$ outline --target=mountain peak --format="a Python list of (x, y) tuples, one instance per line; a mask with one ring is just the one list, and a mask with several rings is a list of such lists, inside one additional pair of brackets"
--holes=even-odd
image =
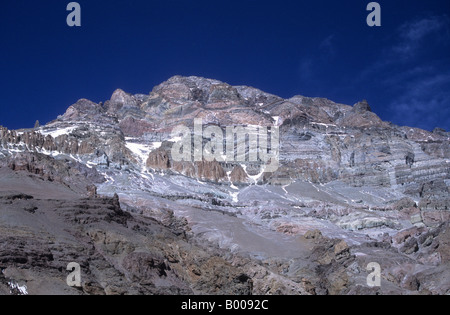
[(64, 120), (77, 120), (87, 115), (95, 115), (99, 114), (103, 112), (103, 109), (101, 105), (84, 98), (79, 100), (74, 104), (69, 107), (63, 116), (62, 116)]
[(108, 112), (116, 112), (120, 110), (124, 107), (138, 107), (138, 103), (135, 97), (132, 95), (126, 92), (121, 89), (116, 89), (112, 95), (110, 100), (108, 104), (105, 104), (105, 108), (107, 108)]
[(367, 112), (372, 112), (372, 110), (367, 100), (364, 100), (357, 103), (353, 106), (353, 110), (356, 112), (362, 113)]

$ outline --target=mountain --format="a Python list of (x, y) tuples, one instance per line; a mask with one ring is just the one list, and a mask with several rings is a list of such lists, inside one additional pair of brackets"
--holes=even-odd
[[(116, 90), (108, 101), (99, 104), (83, 99), (69, 107), (65, 113), (46, 125), (32, 129), (12, 130), (0, 127), (0, 202), (1, 206), (0, 293), (22, 293), (25, 285), (27, 293), (102, 294), (418, 294), (444, 294), (450, 291), (450, 251), (448, 238), (450, 215), (450, 133), (438, 128), (433, 132), (395, 125), (381, 120), (365, 100), (350, 106), (333, 102), (327, 99), (298, 96), (286, 99), (246, 86), (234, 86), (212, 79), (176, 76), (157, 86), (147, 95)], [(71, 261), (81, 264), (83, 284), (80, 290), (66, 285), (66, 267)], [(368, 263), (381, 265), (381, 287), (367, 286)]]

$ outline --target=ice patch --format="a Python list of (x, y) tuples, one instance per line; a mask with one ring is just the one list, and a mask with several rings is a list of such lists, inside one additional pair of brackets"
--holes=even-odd
[(240, 192), (239, 191), (237, 192), (230, 192), (230, 195), (235, 203), (239, 202), (239, 197), (238, 197)]
[(316, 192), (320, 192), (320, 189), (315, 185), (311, 183), (311, 185), (318, 191)]
[(13, 281), (9, 281), (8, 284), (11, 290), (10, 289), (10, 294), (13, 294), (13, 290), (19, 292), (19, 295), (28, 295), (27, 286), (25, 285), (21, 286), (17, 283)]
[[(146, 178), (144, 179), (150, 180), (150, 178), (151, 176), (151, 180), (154, 180), (154, 175), (151, 173), (147, 171), (143, 171), (142, 173), (141, 171), (141, 177)], [(150, 174), (150, 177), (149, 176)]]
[(235, 186), (231, 180), (230, 176), (232, 172), (233, 171), (229, 171), (227, 172), (228, 182), (230, 182), (230, 187), (235, 190), (239, 190), (239, 188)]
[(311, 124), (315, 125), (319, 125), (324, 126), (328, 128), (329, 127), (337, 127), (337, 125), (333, 124), (328, 124), (315, 122), (311, 122)]
[(69, 127), (52, 131), (42, 130), (38, 130), (38, 132), (45, 136), (49, 135), (55, 138), (62, 135), (68, 135), (70, 134), (78, 128), (78, 126), (74, 126), (76, 127)]
[(174, 143), (180, 142), (183, 138), (179, 136), (172, 138), (167, 141), (172, 142), (176, 142)]
[(134, 138), (126, 138), (126, 147), (139, 159), (141, 163), (145, 164), (151, 151), (152, 151), (161, 147), (162, 143), (160, 142), (155, 142), (148, 144), (144, 144), (132, 142), (129, 141), (133, 139)]
[(103, 175), (106, 179), (108, 184), (110, 183), (114, 183), (115, 181), (115, 179), (114, 178), (110, 176), (105, 173), (101, 173), (101, 175)]
[(241, 164), (241, 166), (244, 170), (248, 177), (252, 180), (253, 180), (254, 184), (257, 185), (258, 181), (263, 175), (265, 171), (265, 168), (262, 169), (262, 170), (259, 174), (255, 175), (252, 176), (248, 174), (247, 169), (247, 165), (243, 164)]
[(91, 169), (95, 166), (96, 166), (99, 164), (89, 161), (86, 163), (86, 167), (90, 168)]
[(84, 163), (79, 157), (76, 157), (72, 154), (70, 154), (70, 158), (71, 158), (75, 161), (81, 164), (85, 164)]
[(289, 194), (289, 192), (285, 189), (291, 185), (292, 184), (289, 184), (287, 185), (282, 186), (282, 188), (286, 194)]
[(274, 116), (271, 118), (273, 118), (275, 122), (275, 126), (280, 126), (282, 123), (282, 119), (278, 116)]

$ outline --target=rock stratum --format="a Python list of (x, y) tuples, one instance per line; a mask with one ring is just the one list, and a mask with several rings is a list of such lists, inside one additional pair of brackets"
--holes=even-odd
[[(431, 132), (414, 128), (397, 126), (381, 120), (365, 100), (350, 106), (324, 99), (300, 96), (284, 99), (247, 86), (232, 86), (216, 80), (176, 76), (154, 88), (148, 95), (115, 91), (109, 101), (98, 104), (82, 98), (55, 120), (39, 128), (15, 130), (0, 127), (0, 294), (337, 294), (448, 294), (450, 290), (450, 187), (450, 133), (438, 128)], [(211, 126), (225, 135), (229, 126), (246, 128), (247, 136), (222, 139), (231, 142), (236, 155), (225, 156), (219, 145), (214, 148), (218, 159), (177, 160), (173, 148), (180, 143), (180, 137), (172, 132), (180, 125), (193, 131), (193, 139), (200, 133), (202, 150), (214, 137), (202, 132)], [(279, 131), (279, 147), (271, 140), (267, 147), (259, 140), (253, 149), (249, 143), (261, 127)], [(81, 265), (81, 288), (69, 287), (66, 282), (70, 261)], [(378, 263), (381, 268), (381, 286), (370, 287), (367, 282), (369, 263)], [(278, 167), (268, 170), (268, 161), (253, 153), (256, 149), (277, 154)], [(243, 159), (237, 159), (239, 147), (244, 147)], [(201, 119), (203, 125), (199, 131), (194, 124)]]

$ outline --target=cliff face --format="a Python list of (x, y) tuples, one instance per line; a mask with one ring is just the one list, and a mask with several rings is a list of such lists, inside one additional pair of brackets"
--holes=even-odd
[(158, 149), (150, 153), (148, 159), (147, 157), (146, 165), (148, 168), (161, 170), (165, 170), (170, 169), (171, 165), (168, 153), (166, 151)]
[(249, 178), (248, 175), (242, 167), (243, 166), (238, 165), (236, 166), (235, 166), (231, 172), (230, 177), (230, 181), (235, 184), (240, 184), (244, 183), (244, 184), (249, 182)]
[[(300, 96), (284, 99), (247, 86), (232, 86), (216, 80), (176, 76), (155, 87), (149, 95), (128, 93), (117, 89), (108, 101), (98, 104), (82, 98), (55, 120), (36, 129), (10, 130), (0, 127), (0, 167), (20, 175), (60, 185), (86, 197), (119, 195), (124, 210), (168, 224), (172, 232), (188, 231), (199, 241), (233, 253), (234, 264), (242, 269), (230, 271), (233, 278), (240, 271), (252, 279), (254, 292), (272, 292), (268, 283), (285, 293), (357, 293), (350, 286), (362, 279), (365, 260), (358, 252), (377, 259), (381, 256), (369, 244), (380, 242), (389, 263), (383, 279), (395, 287), (394, 292), (433, 290), (437, 276), (429, 284), (420, 270), (449, 277), (441, 268), (447, 267), (446, 252), (433, 252), (433, 246), (446, 246), (440, 235), (445, 232), (450, 216), (450, 133), (438, 128), (431, 132), (415, 128), (401, 127), (382, 121), (365, 100), (350, 106), (324, 99)], [(154, 279), (156, 272), (168, 272), (163, 257), (181, 254), (172, 252), (153, 256), (137, 252), (120, 261), (121, 271), (131, 279)], [(191, 273), (179, 277), (189, 282), (174, 280), (174, 285), (184, 292), (212, 292), (202, 284), (194, 285), (201, 274), (213, 277), (222, 267), (216, 270), (213, 259), (205, 258), (206, 273), (199, 264), (176, 265), (181, 268), (192, 268)], [(312, 252), (299, 245), (296, 238), (309, 235), (314, 248)], [(400, 274), (407, 274), (422, 284), (418, 289), (399, 280)], [(220, 292), (248, 291), (247, 282), (236, 282), (238, 286)], [(304, 268), (299, 254), (321, 270)], [(137, 267), (142, 262), (162, 268), (144, 270)], [(445, 293), (449, 286), (443, 281), (436, 292)], [(351, 266), (354, 278), (345, 278), (345, 270)], [(189, 130), (185, 139), (173, 130)], [(174, 217), (186, 219), (187, 223), (180, 227)], [(186, 153), (181, 161), (173, 154)], [(326, 282), (328, 277), (335, 279), (335, 283)], [(277, 159), (277, 167), (268, 168)], [(337, 246), (336, 253), (327, 251)], [(183, 150), (175, 152), (183, 142)]]

